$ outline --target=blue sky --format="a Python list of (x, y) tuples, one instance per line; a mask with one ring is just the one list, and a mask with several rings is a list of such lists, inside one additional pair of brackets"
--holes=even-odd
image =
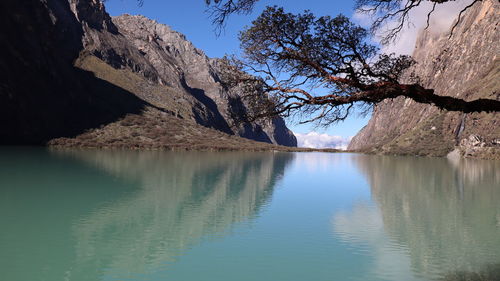
[[(235, 15), (231, 16), (223, 33), (217, 37), (208, 14), (205, 12), (206, 8), (203, 0), (145, 0), (143, 6), (139, 7), (136, 0), (106, 0), (106, 10), (114, 17), (125, 13), (132, 14), (140, 14), (170, 26), (175, 30), (184, 34), (196, 47), (201, 49), (210, 57), (221, 57), (227, 54), (239, 54), (238, 32), (251, 23), (266, 6), (273, 5), (283, 6), (289, 12), (301, 12), (307, 9), (319, 16), (324, 15), (330, 15), (334, 16), (342, 13), (347, 16), (352, 16), (354, 1), (298, 0), (260, 0), (251, 15)], [(326, 128), (315, 129), (311, 124), (301, 125), (287, 124), (292, 131), (300, 133), (307, 133), (314, 130), (331, 135), (337, 135), (345, 137), (353, 136), (367, 123), (369, 116), (363, 118), (353, 115), (347, 120), (341, 123)]]

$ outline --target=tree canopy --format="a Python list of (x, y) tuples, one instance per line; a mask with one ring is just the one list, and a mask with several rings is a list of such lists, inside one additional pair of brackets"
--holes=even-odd
[(281, 114), (287, 116), (297, 111), (308, 116), (307, 121), (317, 120), (326, 124), (345, 119), (356, 105), (370, 105), (401, 96), (410, 98), (420, 103), (432, 104), (442, 109), (461, 112), (500, 111), (500, 101), (485, 99), (466, 101), (458, 98), (436, 95), (433, 90), (422, 87), (415, 78), (414, 83), (400, 83), (401, 76), (414, 62), (411, 57), (380, 54), (378, 48), (368, 43), (369, 31), (351, 22), (346, 16), (340, 15), (335, 17), (325, 16), (317, 18), (310, 12), (298, 14), (286, 13), (282, 7), (268, 7), (249, 27), (240, 34), (241, 45), (245, 56), (240, 60), (232, 58), (232, 67), (238, 70), (258, 74), (253, 76), (239, 74), (225, 77), (229, 83), (246, 85), (253, 88), (252, 93), (264, 92), (269, 95), (270, 103), (262, 106), (260, 114), (265, 115)]

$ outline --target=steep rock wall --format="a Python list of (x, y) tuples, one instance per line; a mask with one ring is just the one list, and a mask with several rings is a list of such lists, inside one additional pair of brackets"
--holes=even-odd
[[(483, 113), (465, 114), (441, 111), (433, 106), (419, 104), (409, 99), (400, 98), (384, 101), (375, 107), (371, 120), (352, 140), (348, 149), (380, 153), (444, 156), (457, 147), (464, 156), (484, 158), (500, 158), (500, 115), (496, 113), (489, 114)], [(417, 63), (410, 71), (418, 75), (423, 86), (434, 89), (437, 94), (459, 97), (468, 100), (480, 98), (500, 99), (500, 44), (500, 32), (499, 28), (500, 16), (500, 4), (496, 1), (486, 0), (472, 7), (458, 25), (450, 39), (448, 31), (442, 34), (435, 34), (430, 31), (425, 31), (420, 34), (413, 56)]]

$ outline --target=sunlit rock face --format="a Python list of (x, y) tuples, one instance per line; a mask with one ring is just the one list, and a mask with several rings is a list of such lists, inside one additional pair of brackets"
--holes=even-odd
[[(444, 156), (457, 146), (463, 156), (500, 159), (500, 113), (481, 113), (467, 114), (444, 112), (432, 106), (419, 104), (409, 99), (399, 98), (385, 101), (376, 106), (371, 121), (352, 140), (348, 148), (379, 153)], [(499, 99), (500, 59), (498, 55), (500, 51), (500, 33), (498, 26), (500, 15), (500, 2), (492, 0), (487, 0), (475, 4), (463, 17), (450, 38), (449, 31), (441, 34), (436, 34), (430, 30), (424, 31), (419, 36), (413, 56), (417, 63), (410, 71), (418, 75), (423, 86), (434, 89), (437, 94), (462, 98), (468, 100), (480, 98)], [(467, 139), (472, 135), (478, 136), (486, 143), (484, 147), (472, 149), (461, 145), (462, 139)]]
[[(354, 157), (353, 161), (365, 176), (370, 186), (375, 205), (359, 204), (352, 211), (338, 214), (333, 219), (334, 230), (346, 243), (367, 244), (377, 256), (374, 270), (383, 274), (388, 267), (397, 266), (407, 269), (409, 275), (419, 274), (424, 280), (441, 280), (465, 280), (457, 277), (478, 274), (489, 274), (499, 267), (494, 265), (500, 261), (500, 182), (500, 162), (469, 159), (453, 162), (446, 159), (378, 156), (358, 156)], [(411, 280), (403, 276), (388, 276), (386, 280)], [(490, 280), (488, 279), (469, 279), (473, 280)]]
[[(1, 263), (12, 270), (3, 273), (8, 280), (25, 280), (24, 276), (39, 276), (41, 280), (99, 280), (111, 277), (116, 279), (129, 278), (118, 274), (139, 274), (167, 268), (169, 260), (174, 262), (179, 256), (204, 239), (216, 239), (230, 232), (234, 224), (250, 224), (271, 199), (275, 187), (293, 158), (293, 154), (267, 153), (180, 153), (117, 151), (100, 152), (67, 150), (54, 150), (49, 153), (39, 152), (39, 159), (45, 163), (35, 185), (31, 184), (33, 179), (14, 176), (10, 171), (3, 171), (13, 176), (2, 178), (6, 187), (1, 190), (0, 209), (4, 214), (18, 214), (17, 220), (8, 220), (8, 216), (2, 217), (2, 225), (10, 231), (3, 231), (1, 237), (11, 242), (9, 249), (28, 247), (35, 253), (47, 253), (55, 249), (60, 252), (52, 260), (35, 254), (24, 259), (8, 258), (16, 254), (8, 251), (3, 253)], [(17, 160), (11, 162), (12, 171), (33, 164), (18, 154)], [(21, 200), (30, 206), (29, 211), (19, 204)], [(25, 233), (24, 237), (13, 237), (12, 233)], [(28, 272), (22, 264), (30, 264), (29, 270), (38, 272)], [(62, 266), (50, 267), (54, 263)], [(1, 161), (11, 158), (7, 155)], [(18, 212), (26, 212), (26, 217)], [(28, 220), (37, 222), (28, 224)]]
[[(142, 16), (123, 15), (112, 19), (119, 30), (143, 55), (159, 74), (160, 83), (170, 86), (195, 98), (197, 103), (193, 108), (197, 122), (203, 125), (209, 126), (250, 139), (289, 146), (297, 146), (295, 136), (286, 127), (284, 121), (280, 118), (270, 118), (246, 124), (237, 124), (238, 116), (243, 116), (249, 109), (250, 105), (241, 98), (245, 93), (238, 87), (228, 89), (222, 85), (220, 77), (221, 65), (217, 59), (208, 58), (202, 50), (196, 48), (184, 35), (172, 30), (169, 26), (164, 25)], [(199, 108), (204, 108), (201, 112)]]

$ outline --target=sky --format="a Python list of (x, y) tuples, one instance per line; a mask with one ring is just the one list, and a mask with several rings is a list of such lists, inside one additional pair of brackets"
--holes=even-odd
[[(327, 15), (335, 16), (341, 13), (351, 18), (356, 22), (365, 26), (369, 25), (370, 19), (363, 15), (356, 14), (354, 10), (354, 0), (331, 1), (323, 0), (260, 0), (251, 14), (247, 15), (231, 15), (223, 32), (217, 36), (206, 9), (205, 0), (144, 0), (144, 6), (138, 6), (137, 0), (107, 0), (105, 4), (109, 15), (116, 16), (127, 13), (133, 15), (140, 14), (170, 26), (175, 30), (181, 33), (198, 48), (204, 51), (208, 57), (221, 57), (227, 54), (240, 54), (238, 33), (251, 23), (263, 11), (266, 6), (275, 5), (284, 7), (287, 12), (298, 13), (308, 9), (317, 16)], [(298, 136), (299, 146), (318, 147), (345, 147), (349, 141), (370, 119), (370, 114), (363, 117), (355, 113), (348, 117), (345, 121), (331, 125), (326, 128), (317, 128), (312, 124), (297, 125), (287, 119), (287, 126)], [(381, 47), (384, 52), (394, 52), (398, 54), (412, 54), (418, 33), (423, 27), (425, 23), (423, 19), (431, 7), (430, 5), (424, 5), (414, 11), (410, 16), (412, 20), (412, 25), (406, 27), (401, 33), (401, 39), (391, 45)], [(461, 8), (473, 0), (459, 0), (450, 4), (439, 5), (435, 15), (431, 20), (431, 29), (441, 32), (447, 29)]]

